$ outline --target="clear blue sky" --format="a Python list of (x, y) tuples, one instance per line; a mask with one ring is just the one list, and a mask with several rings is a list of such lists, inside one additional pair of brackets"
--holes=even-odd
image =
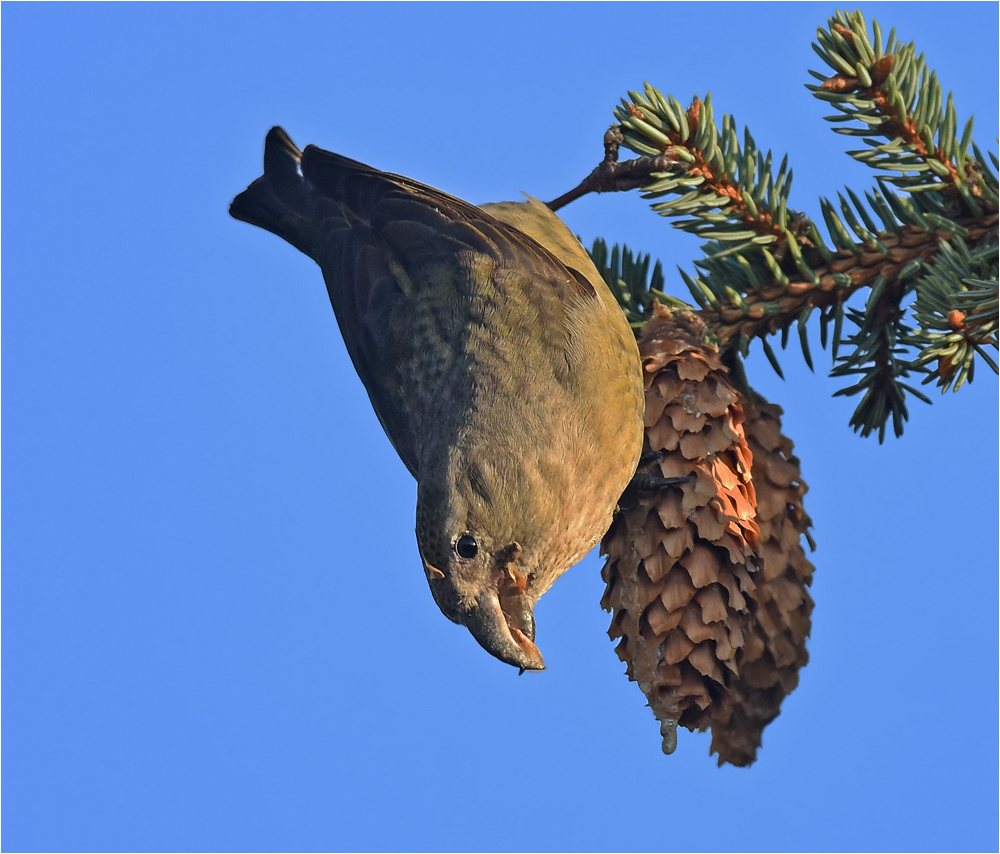
[[(681, 733), (676, 754), (661, 755), (656, 724), (607, 640), (596, 553), (560, 580), (536, 611), (547, 672), (519, 678), (441, 616), (428, 593), (413, 539), (414, 485), (385, 438), (347, 358), (316, 266), (279, 239), (227, 217), (228, 201), (260, 172), (264, 132), (280, 122), (293, 136), (478, 201), (561, 194), (595, 166), (616, 99), (648, 80), (683, 100), (705, 92), (795, 166), (794, 206), (818, 216), (817, 196), (872, 183), (821, 117), (830, 112), (802, 87), (819, 63), (809, 44), (834, 5), (53, 5), (2, 5), (3, 186), (3, 845), (6, 850), (238, 849), (997, 850), (997, 378), (984, 368), (972, 387), (914, 410), (905, 438), (879, 446), (847, 429), (853, 402), (833, 398), (822, 354), (812, 377), (790, 349), (782, 383), (757, 353), (748, 364), (755, 385), (786, 408), (786, 428), (801, 455), (818, 545), (812, 659), (751, 769), (715, 768), (706, 736)], [(997, 145), (997, 4), (900, 4), (863, 7), (925, 52), (964, 116), (975, 112), (980, 145)], [(690, 269), (698, 247), (632, 195), (583, 199), (564, 211), (573, 230), (652, 251), (666, 262), (671, 289), (683, 295), (675, 265)]]

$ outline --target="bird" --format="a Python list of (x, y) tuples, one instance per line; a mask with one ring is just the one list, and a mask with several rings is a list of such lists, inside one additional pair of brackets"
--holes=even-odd
[(281, 127), (266, 134), (263, 173), (230, 203), (231, 216), (276, 234), (319, 264), (346, 348), (389, 441), (417, 483), (415, 532), (420, 560), (434, 600), (447, 619), (465, 626), (485, 651), (522, 672), (546, 668), (535, 640), (534, 606), (559, 576), (581, 559), (609, 528), (617, 502), (635, 472), (643, 444), (643, 375), (634, 334), (610, 290), (577, 238), (546, 205), (535, 198), (477, 206), (411, 179), (386, 172), (311, 145), (300, 151)]

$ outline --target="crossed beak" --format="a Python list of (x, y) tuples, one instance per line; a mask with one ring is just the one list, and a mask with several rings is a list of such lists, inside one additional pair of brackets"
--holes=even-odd
[(515, 584), (509, 583), (501, 587), (484, 590), (476, 599), (476, 607), (468, 612), (464, 623), (478, 643), (487, 651), (499, 659), (523, 670), (543, 670), (545, 666), (541, 653), (533, 642), (534, 632), (534, 617), (530, 601), (526, 593)]
[[(491, 573), (491, 579), (474, 597), (475, 604), (467, 610), (456, 613), (444, 611), (449, 618), (466, 626), (477, 642), (488, 652), (502, 661), (520, 669), (538, 671), (546, 668), (542, 656), (534, 643), (535, 625), (532, 604), (527, 592), (527, 580), (511, 564)], [(446, 574), (425, 561), (424, 566), (433, 591), (435, 582), (445, 582)]]

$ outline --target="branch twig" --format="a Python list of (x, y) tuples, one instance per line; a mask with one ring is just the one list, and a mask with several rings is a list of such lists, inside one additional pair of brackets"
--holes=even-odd
[(576, 187), (546, 205), (552, 210), (556, 211), (575, 200), (589, 193), (617, 192), (635, 189), (649, 183), (651, 176), (658, 172), (663, 172), (677, 165), (678, 161), (666, 155), (638, 157), (618, 163), (619, 144), (624, 140), (619, 128), (616, 124), (608, 130), (604, 137), (605, 156), (602, 162)]

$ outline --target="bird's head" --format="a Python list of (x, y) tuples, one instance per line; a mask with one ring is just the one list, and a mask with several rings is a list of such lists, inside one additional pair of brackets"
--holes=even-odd
[(417, 540), (427, 579), (433, 596), (443, 614), (454, 622), (464, 625), (483, 648), (497, 658), (523, 670), (541, 670), (545, 668), (543, 657), (534, 643), (535, 627), (531, 590), (532, 568), (524, 564), (525, 554), (520, 544), (510, 536), (495, 537), (467, 513), (457, 512), (463, 503), (444, 500), (440, 494), (429, 497), (422, 488), (418, 493), (417, 520)]

